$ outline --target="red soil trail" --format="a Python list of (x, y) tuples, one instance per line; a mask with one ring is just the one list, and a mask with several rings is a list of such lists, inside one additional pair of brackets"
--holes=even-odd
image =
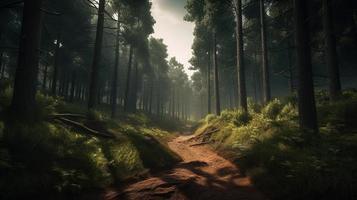
[(239, 170), (234, 164), (218, 155), (208, 147), (203, 145), (197, 144), (191, 138), (194, 136), (180, 136), (168, 143), (169, 147), (181, 157), (183, 161), (170, 170), (162, 172), (154, 176), (127, 186), (119, 192), (114, 190), (112, 191), (107, 191), (105, 199), (148, 200), (159, 200), (163, 199), (178, 200), (261, 200), (266, 199), (262, 194), (255, 189), (248, 177), (242, 176)]

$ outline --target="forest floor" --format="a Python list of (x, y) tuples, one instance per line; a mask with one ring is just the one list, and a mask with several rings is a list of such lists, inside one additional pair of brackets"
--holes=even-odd
[(104, 199), (108, 200), (119, 199), (135, 199), (148, 200), (171, 199), (180, 200), (193, 199), (197, 200), (201, 199), (210, 200), (216, 199), (225, 200), (237, 199), (254, 200), (266, 199), (252, 184), (250, 178), (242, 175), (238, 167), (229, 161), (223, 158), (213, 151), (206, 145), (199, 143), (195, 139), (194, 135), (189, 135), (185, 134), (175, 138), (168, 143), (169, 148), (182, 158), (181, 162), (169, 170), (157, 173), (143, 180), (129, 184), (120, 189), (111, 188), (105, 192)]

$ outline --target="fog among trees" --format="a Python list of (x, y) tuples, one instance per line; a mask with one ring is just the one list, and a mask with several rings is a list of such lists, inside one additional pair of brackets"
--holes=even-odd
[[(157, 0), (0, 0), (0, 181), (1, 199), (35, 198), (40, 199), (241, 199), (357, 199), (356, 170), (357, 90), (357, 2), (350, 0), (185, 0), (185, 22), (194, 24), (192, 47), (186, 52), (193, 52), (187, 67), (176, 56), (181, 54), (178, 49), (172, 56), (164, 39), (154, 37), (156, 20), (153, 16), (153, 3), (164, 3)], [(167, 0), (166, 8), (178, 9), (182, 1)]]

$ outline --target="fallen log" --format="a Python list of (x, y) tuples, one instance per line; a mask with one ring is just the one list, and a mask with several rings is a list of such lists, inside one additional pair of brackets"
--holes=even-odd
[(88, 117), (85, 115), (80, 114), (66, 113), (59, 113), (57, 114), (53, 114), (48, 117), (53, 118), (64, 117), (77, 118), (85, 119)]
[(200, 134), (196, 136), (191, 138), (188, 140), (189, 142), (201, 140), (203, 143), (208, 137), (209, 139), (210, 135), (216, 132), (220, 131), (220, 129), (216, 128), (216, 129), (210, 131), (206, 131), (210, 129), (208, 129), (206, 130)]
[(78, 122), (62, 117), (59, 117), (55, 119), (58, 120), (65, 124), (75, 128), (80, 131), (83, 132), (89, 133), (89, 134), (101, 137), (110, 138), (114, 138), (114, 135), (107, 133), (100, 132), (92, 129)]

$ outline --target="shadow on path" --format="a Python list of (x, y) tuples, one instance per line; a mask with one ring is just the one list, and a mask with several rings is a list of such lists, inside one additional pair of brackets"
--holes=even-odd
[(260, 192), (255, 189), (248, 177), (244, 177), (236, 166), (229, 161), (218, 155), (206, 146), (200, 145), (192, 145), (192, 136), (185, 135), (179, 137), (168, 143), (170, 149), (179, 155), (183, 161), (175, 166), (170, 170), (164, 171), (154, 176), (127, 186), (118, 191), (114, 189), (107, 192), (104, 199), (121, 199), (159, 200), (163, 199), (180, 200), (216, 200), (230, 200), (234, 199), (247, 200), (259, 200), (266, 199)]

